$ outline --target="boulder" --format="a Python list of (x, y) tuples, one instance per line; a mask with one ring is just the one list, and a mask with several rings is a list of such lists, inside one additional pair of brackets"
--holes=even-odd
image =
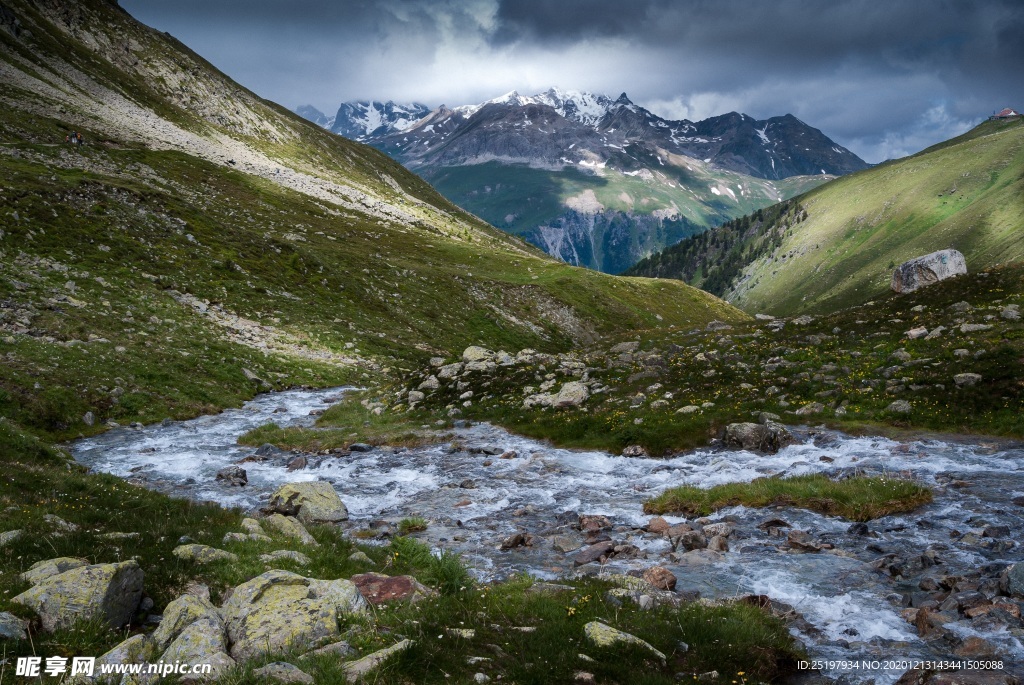
[(437, 376), (438, 379), (449, 379), (457, 377), (461, 372), (463, 368), (463, 363), (461, 362), (454, 363), (442, 366), (438, 371)]
[(221, 481), (230, 486), (244, 486), (248, 483), (246, 470), (236, 465), (231, 465), (217, 472), (216, 477), (216, 481)]
[(0, 549), (18, 540), (24, 535), (24, 531), (21, 529), (16, 529), (0, 533)]
[[(97, 658), (94, 672), (99, 673), (101, 666), (126, 664), (155, 661), (159, 655), (161, 650), (156, 648), (153, 642), (147, 639), (146, 635), (138, 634), (128, 638)], [(76, 682), (73, 678), (70, 682)]]
[(898, 414), (910, 414), (912, 411), (912, 406), (907, 400), (896, 400), (887, 406), (886, 412)]
[(380, 666), (390, 657), (407, 649), (415, 643), (411, 640), (404, 639), (394, 645), (370, 654), (358, 660), (343, 664), (344, 675), (347, 681), (358, 681)]
[(290, 561), (296, 564), (304, 566), (311, 564), (311, 559), (306, 555), (300, 552), (291, 550), (277, 550), (270, 553), (260, 555), (259, 560), (265, 563), (271, 563), (283, 560)]
[(485, 362), (493, 360), (494, 356), (493, 352), (482, 347), (478, 346), (470, 346), (465, 349), (462, 355), (462, 361), (466, 363), (481, 362)]
[(954, 382), (958, 388), (968, 387), (972, 387), (982, 380), (982, 375), (975, 373), (963, 373), (954, 375)]
[(967, 273), (966, 261), (962, 253), (952, 248), (931, 253), (905, 262), (896, 268), (892, 275), (890, 287), (895, 293), (908, 293), (942, 280)]
[(647, 642), (631, 634), (618, 630), (598, 621), (591, 621), (584, 626), (584, 633), (588, 640), (597, 647), (609, 648), (624, 644), (639, 646), (647, 650), (663, 662), (667, 661), (666, 656)]
[(313, 648), (340, 638), (339, 619), (342, 614), (364, 612), (367, 606), (355, 585), (347, 580), (314, 580), (284, 570), (271, 570), (236, 587), (221, 609), (231, 647), (231, 656), (238, 660), (248, 659), (264, 653), (275, 653), (298, 647)]
[(0, 639), (7, 640), (18, 640), (27, 639), (26, 622), (14, 615), (8, 612), (0, 612)]
[(270, 508), (278, 513), (288, 516), (295, 516), (304, 523), (316, 523), (344, 521), (348, 519), (348, 511), (331, 484), (323, 481), (309, 481), (284, 484), (271, 496)]
[(375, 573), (365, 573), (352, 576), (350, 580), (358, 589), (363, 598), (372, 605), (376, 605), (396, 601), (414, 603), (431, 596), (436, 596), (437, 592), (421, 583), (411, 576), (391, 576)]
[(606, 557), (612, 554), (615, 544), (611, 541), (604, 541), (589, 546), (579, 552), (574, 559), (575, 566), (581, 566), (592, 562), (599, 561), (602, 557)]
[(667, 569), (661, 566), (654, 566), (644, 571), (642, 578), (656, 588), (669, 591), (674, 590), (677, 582), (677, 577)]
[(181, 682), (186, 683), (214, 680), (237, 663), (228, 655), (224, 627), (219, 618), (202, 618), (188, 625), (166, 649), (160, 659), (164, 663), (176, 663), (207, 664), (211, 665), (211, 673), (207, 675), (181, 675)]
[(130, 620), (141, 600), (144, 574), (135, 560), (118, 563), (89, 565), (75, 568), (45, 578), (29, 590), (15, 597), (10, 601), (30, 608), (38, 614), (44, 631), (51, 632), (58, 629), (68, 627), (78, 620), (100, 618), (113, 628), (121, 627)]
[(645, 448), (639, 445), (627, 445), (622, 452), (622, 456), (632, 458), (644, 458), (649, 456)]
[(769, 420), (765, 424), (748, 422), (729, 424), (726, 428), (724, 438), (726, 446), (772, 453), (793, 442), (793, 438), (786, 428), (780, 424)]
[(273, 662), (261, 668), (254, 670), (253, 675), (263, 682), (297, 683), (303, 685), (311, 685), (315, 682), (314, 678), (297, 667), (287, 662)]
[(556, 407), (575, 407), (584, 403), (589, 397), (589, 389), (582, 382), (576, 381), (571, 381), (564, 384), (559, 391), (553, 398), (552, 405)]
[(162, 620), (152, 635), (152, 639), (157, 648), (164, 650), (190, 625), (200, 620), (210, 620), (221, 624), (221, 619), (218, 611), (207, 598), (186, 594), (174, 600), (168, 604), (163, 613)]
[(232, 553), (205, 545), (197, 544), (186, 544), (176, 547), (171, 554), (181, 559), (193, 562), (200, 565), (222, 561), (238, 561), (238, 556)]
[(1024, 563), (1018, 563), (1011, 566), (1004, 571), (1000, 579), (1000, 590), (1008, 596), (1020, 599), (1024, 599)]
[(77, 558), (63, 557), (36, 562), (25, 572), (19, 575), (20, 579), (33, 585), (38, 584), (50, 577), (58, 575), (73, 569), (88, 566), (88, 561), (83, 559)]

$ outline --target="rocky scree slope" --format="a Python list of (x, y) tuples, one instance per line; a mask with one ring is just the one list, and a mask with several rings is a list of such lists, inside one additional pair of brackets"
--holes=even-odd
[[(611, 277), (567, 267), (456, 208), (384, 154), (326, 132), (239, 87), (171, 38), (140, 25), (115, 5), (104, 1), (31, 3), (4, 0), (6, 21), (0, 33), (0, 77), (4, 84), (0, 114), (0, 169), (5, 180), (0, 196), (0, 328), (2, 414), (53, 436), (100, 430), (104, 421), (149, 421), (217, 409), (264, 389), (299, 383), (338, 383), (399, 366), (410, 358), (455, 350), (482, 336), (488, 343), (559, 349), (632, 327), (744, 317), (736, 309), (685, 286)], [(83, 131), (85, 146), (70, 146), (64, 136)]]
[(823, 312), (867, 301), (888, 291), (892, 270), (904, 261), (950, 247), (964, 254), (969, 272), (1024, 259), (1021, 230), (1024, 220), (1024, 122), (1019, 121), (987, 122), (963, 135), (914, 155), (836, 180), (792, 200), (728, 223), (713, 231), (682, 242), (635, 265), (629, 275), (678, 278), (719, 295), (747, 311), (789, 315), (804, 312)]
[(944, 281), (906, 295), (891, 294), (876, 301), (820, 317), (805, 315), (784, 319), (761, 315), (755, 322), (736, 324), (713, 322), (700, 329), (642, 331), (613, 345), (611, 341), (573, 352), (547, 355), (531, 349), (510, 353), (471, 347), (458, 358), (435, 358), (380, 401), (380, 406), (403, 412), (410, 405), (453, 416), (493, 421), (514, 430), (572, 447), (624, 450), (628, 456), (656, 455), (706, 444), (729, 424), (760, 421), (771, 429), (774, 421), (795, 424), (824, 421), (841, 428), (860, 430), (866, 425), (1022, 436), (1019, 414), (1024, 408), (1024, 326), (1020, 323), (1024, 294), (1024, 266), (1014, 265)]
[[(400, 118), (397, 126), (383, 125), (371, 134), (371, 126), (392, 117), (375, 103), (348, 103), (340, 109), (332, 130), (350, 130), (420, 173), (450, 199), (505, 230), (518, 235), (565, 261), (616, 274), (648, 254), (726, 220), (808, 189), (834, 176), (865, 168), (866, 164), (813, 128), (788, 115), (758, 122), (748, 116), (734, 113), (698, 122), (665, 120), (632, 103), (624, 94), (615, 100), (606, 96), (554, 89), (534, 96), (522, 96), (514, 92), (478, 105), (436, 109), (414, 123)], [(367, 104), (373, 105), (372, 116), (366, 115)]]

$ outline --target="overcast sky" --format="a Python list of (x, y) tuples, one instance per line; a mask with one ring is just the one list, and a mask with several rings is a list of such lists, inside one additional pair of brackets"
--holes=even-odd
[(871, 162), (907, 155), (962, 132), (998, 108), (1024, 106), (1024, 0), (172, 0), (120, 0), (123, 7), (145, 23), (174, 35), (236, 80), (262, 96), (291, 108), (308, 103), (332, 115), (343, 100), (372, 99), (454, 106), (479, 102), (514, 89), (529, 95), (554, 86), (617, 95), (622, 92), (660, 116), (695, 120), (736, 110), (760, 118), (791, 113)]

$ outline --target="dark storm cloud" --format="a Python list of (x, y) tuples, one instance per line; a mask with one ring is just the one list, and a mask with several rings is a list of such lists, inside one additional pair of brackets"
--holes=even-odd
[(122, 5), (145, 22), (170, 32), (257, 93), (291, 106), (311, 102), (330, 114), (342, 100), (367, 98), (423, 101), (429, 105), (474, 103), (513, 89), (532, 93), (553, 85), (617, 94), (622, 91), (662, 116), (700, 118), (737, 109), (759, 118), (791, 112), (871, 161), (909, 153), (960, 132), (996, 108), (1024, 105), (1024, 3), (1019, 0), (844, 0), (628, 0), (177, 0), (172, 3), (122, 0)]

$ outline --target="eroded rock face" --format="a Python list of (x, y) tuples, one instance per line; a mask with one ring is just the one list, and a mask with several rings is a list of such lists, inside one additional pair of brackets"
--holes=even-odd
[(10, 601), (32, 608), (40, 617), (43, 629), (48, 632), (67, 627), (79, 620), (93, 618), (102, 618), (113, 628), (119, 627), (127, 623), (138, 606), (142, 596), (144, 574), (135, 560), (118, 563), (81, 566), (45, 577), (29, 590), (15, 597)]
[(271, 497), (270, 508), (279, 513), (288, 516), (295, 516), (304, 523), (330, 523), (348, 520), (348, 511), (331, 484), (323, 481), (311, 481), (286, 484), (280, 487)]
[(893, 272), (890, 286), (893, 291), (899, 293), (908, 293), (948, 278), (967, 273), (966, 261), (962, 253), (956, 250), (950, 249), (935, 252), (904, 262)]

